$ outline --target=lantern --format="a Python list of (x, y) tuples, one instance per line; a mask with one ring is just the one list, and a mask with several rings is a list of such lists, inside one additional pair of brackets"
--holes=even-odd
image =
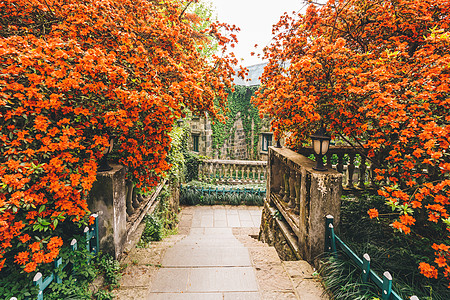
[(312, 169), (319, 171), (326, 171), (327, 169), (323, 164), (323, 157), (328, 151), (330, 143), (331, 137), (327, 135), (325, 129), (322, 125), (319, 130), (318, 130), (312, 135), (311, 136), (312, 143), (312, 147), (314, 151), (316, 159), (316, 166)]

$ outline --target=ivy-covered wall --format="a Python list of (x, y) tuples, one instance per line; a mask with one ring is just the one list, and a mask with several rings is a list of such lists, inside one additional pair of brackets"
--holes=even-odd
[[(262, 123), (260, 118), (258, 109), (253, 106), (251, 99), (258, 87), (254, 86), (247, 87), (245, 86), (236, 86), (234, 92), (230, 92), (228, 98), (228, 111), (222, 113), (228, 118), (226, 123), (215, 122), (212, 126), (212, 143), (213, 155), (218, 158), (237, 159), (243, 159), (237, 154), (240, 149), (236, 149), (236, 143), (240, 143), (241, 139), (246, 149), (247, 159), (258, 159), (259, 155), (259, 135), (261, 131), (261, 127)], [(244, 136), (240, 136), (239, 131), (243, 129)]]

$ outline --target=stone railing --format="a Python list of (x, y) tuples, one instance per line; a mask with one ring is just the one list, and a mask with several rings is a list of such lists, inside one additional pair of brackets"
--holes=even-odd
[(135, 192), (134, 185), (126, 180), (126, 168), (120, 165), (111, 165), (114, 169), (104, 172), (97, 173), (97, 179), (90, 192), (88, 200), (88, 206), (91, 211), (98, 213), (99, 235), (99, 246), (101, 251), (109, 254), (117, 259), (120, 258), (127, 244), (133, 241), (132, 235), (136, 232), (138, 226), (146, 214), (150, 214), (157, 206), (159, 197), (157, 197), (166, 183), (165, 179), (157, 186), (151, 194), (146, 197)]
[[(326, 155), (326, 167), (337, 171), (343, 175), (343, 184), (344, 192), (350, 192), (350, 190), (371, 188), (375, 187), (372, 166), (373, 166), (367, 158), (366, 153), (363, 148), (356, 148), (349, 146), (336, 146), (330, 148)], [(307, 157), (314, 153), (312, 148), (300, 148), (297, 152)]]
[(220, 184), (258, 184), (265, 183), (266, 179), (266, 171), (267, 161), (255, 161), (233, 160), (203, 160), (199, 167), (199, 179), (203, 181), (214, 181)]
[(260, 239), (274, 246), (282, 258), (287, 259), (301, 258), (317, 265), (315, 261), (318, 255), (324, 252), (325, 242), (325, 216), (331, 214), (335, 217), (335, 223), (339, 224), (340, 210), (340, 202), (342, 190), (342, 174), (332, 169), (322, 172), (313, 169), (315, 162), (302, 155), (285, 148), (269, 147), (269, 159), (267, 187), (267, 192), (261, 226)]

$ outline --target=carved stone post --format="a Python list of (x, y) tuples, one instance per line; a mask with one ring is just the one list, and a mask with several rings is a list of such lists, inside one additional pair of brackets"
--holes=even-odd
[(349, 156), (348, 174), (348, 179), (347, 188), (354, 188), (353, 183), (353, 176), (355, 168), (354, 161), (355, 155), (354, 153), (350, 153)]
[(336, 170), (340, 173), (343, 173), (343, 161), (344, 153), (338, 153), (338, 162)]
[(360, 174), (359, 183), (358, 187), (362, 189), (366, 188), (365, 187), (365, 183), (366, 167), (366, 157), (362, 155), (361, 156), (361, 162), (359, 168)]
[(300, 212), (300, 196), (301, 178), (301, 174), (297, 172), (295, 172), (295, 203), (294, 212), (295, 214), (299, 214)]
[(114, 168), (110, 171), (97, 173), (97, 179), (94, 183), (88, 197), (88, 206), (89, 210), (98, 214), (99, 230), (99, 237), (100, 249), (103, 253), (107, 253), (116, 258), (120, 256), (126, 240), (126, 225), (127, 209), (126, 198), (127, 194), (125, 180), (126, 168), (120, 165), (110, 165)]
[(289, 203), (289, 193), (290, 191), (289, 186), (289, 182), (290, 170), (288, 166), (285, 166), (285, 171), (283, 175), (284, 183), (284, 189), (285, 195), (284, 193), (283, 201), (287, 203), (288, 201)]
[(289, 184), (289, 200), (288, 207), (292, 209), (293, 209), (296, 207), (296, 203), (295, 199), (296, 195), (295, 190), (295, 182), (296, 174), (295, 170), (291, 169), (290, 172), (288, 180)]
[(126, 208), (127, 218), (133, 215), (133, 214), (135, 210), (133, 206), (132, 200), (134, 187), (133, 183), (130, 181), (126, 181)]
[(284, 197), (285, 193), (285, 186), (284, 175), (286, 171), (285, 165), (281, 162), (279, 164), (279, 175), (281, 178), (280, 185), (280, 189), (279, 193), (281, 197)]

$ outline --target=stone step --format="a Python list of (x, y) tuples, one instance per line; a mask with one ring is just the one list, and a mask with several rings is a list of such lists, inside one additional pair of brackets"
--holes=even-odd
[[(163, 267), (222, 267), (241, 266), (239, 267), (247, 266), (251, 266), (250, 256), (247, 249), (241, 245), (240, 247), (227, 247), (189, 246), (177, 245), (177, 246), (166, 251), (162, 264)], [(189, 252), (189, 256), (185, 254)]]

